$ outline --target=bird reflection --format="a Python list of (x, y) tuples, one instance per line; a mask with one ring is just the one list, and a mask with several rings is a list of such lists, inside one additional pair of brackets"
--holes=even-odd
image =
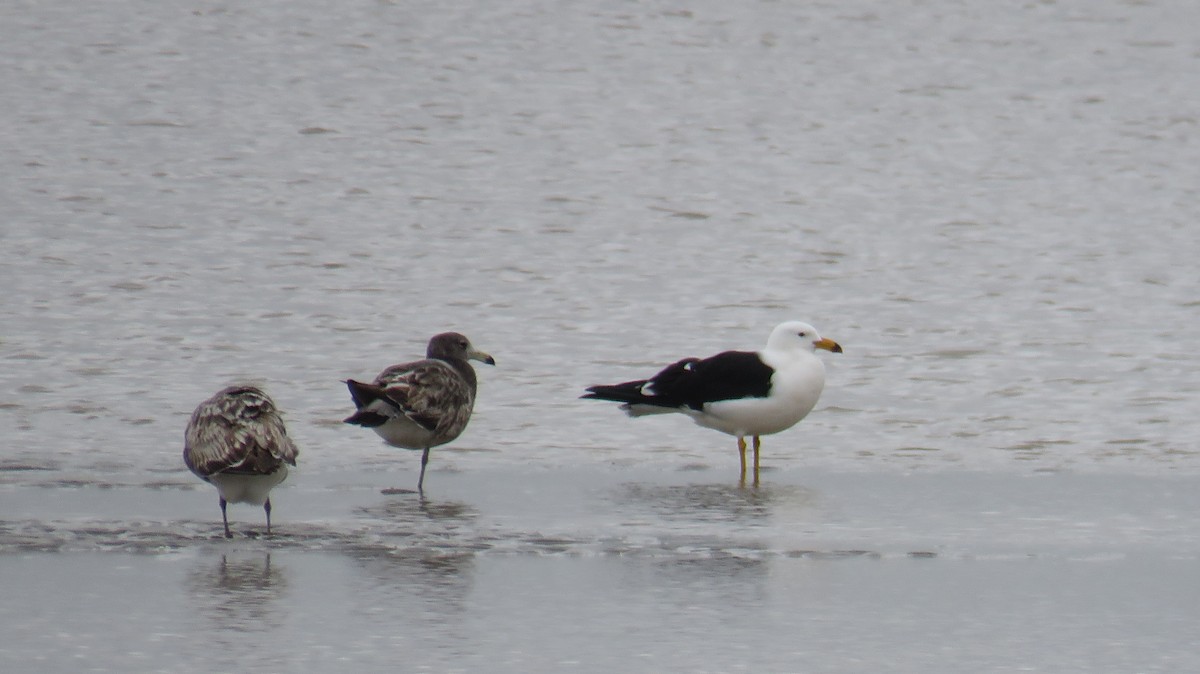
[(749, 490), (734, 484), (699, 484), (669, 485), (646, 483), (624, 484), (614, 499), (623, 515), (624, 536), (611, 549), (624, 551), (649, 550), (664, 552), (680, 564), (733, 571), (759, 569), (762, 560), (773, 555), (793, 529), (792, 518), (811, 508), (815, 496), (802, 486), (774, 485)]
[(404, 562), (419, 561), (434, 568), (443, 563), (439, 558), (470, 553), (491, 547), (476, 529), (478, 511), (464, 502), (422, 499), (398, 498), (356, 509), (356, 513), (369, 529), (373, 543), (382, 544), (389, 558), (398, 557), (397, 549), (403, 549)]
[(390, 499), (380, 504), (359, 508), (358, 512), (363, 515), (399, 522), (424, 520), (449, 522), (474, 520), (478, 513), (468, 504), (457, 501), (441, 501), (429, 499), (422, 496), (418, 498), (400, 498)]
[(387, 605), (389, 610), (405, 616), (421, 615), (424, 622), (437, 615), (444, 619), (462, 615), (465, 611), (465, 600), (472, 586), (475, 561), (475, 552), (439, 550), (425, 544), (402, 548), (386, 547), (364, 547), (350, 552), (351, 557), (364, 569), (364, 589), (378, 605)]
[(433, 613), (447, 617), (458, 613), (472, 583), (475, 554), (491, 545), (476, 529), (479, 514), (472, 506), (459, 501), (415, 498), (408, 494), (356, 509), (357, 516), (368, 528), (370, 537), (348, 552), (364, 569), (368, 591), (376, 597), (387, 596), (386, 604), (392, 608), (407, 607), (401, 614)]
[(648, 507), (664, 519), (710, 522), (731, 522), (750, 523), (768, 518), (772, 512), (772, 506), (782, 501), (806, 500), (810, 498), (803, 488), (776, 485), (747, 489), (739, 485), (720, 484), (657, 485), (653, 484), (634, 484), (625, 486), (623, 501)]
[[(765, 583), (769, 577), (770, 564), (767, 558), (742, 556), (726, 553), (717, 553), (702, 556), (682, 557), (663, 560), (657, 566), (657, 571), (671, 578), (673, 582), (688, 585), (699, 582), (710, 584), (709, 591), (717, 591), (720, 583), (726, 583), (735, 580), (739, 585), (748, 582)], [(746, 591), (744, 587), (736, 592)]]
[(249, 630), (266, 631), (282, 624), (273, 605), (286, 592), (288, 583), (286, 573), (281, 569), (272, 565), (270, 552), (250, 557), (230, 559), (229, 555), (223, 553), (217, 565), (204, 564), (198, 566), (188, 575), (189, 592), (197, 601), (201, 609), (220, 629), (238, 631)]

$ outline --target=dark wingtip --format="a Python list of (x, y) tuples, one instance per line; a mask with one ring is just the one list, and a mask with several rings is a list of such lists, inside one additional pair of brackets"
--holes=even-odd
[(370, 390), (370, 386), (352, 379), (348, 379), (343, 382), (346, 386), (356, 407), (360, 409), (368, 404), (373, 400), (379, 396)]
[(604, 385), (597, 385), (586, 389), (587, 393), (579, 397), (582, 399), (594, 399), (610, 402), (631, 403), (630, 394), (626, 391), (621, 390), (618, 386)]
[(373, 412), (359, 411), (343, 420), (343, 423), (373, 428), (383, 425), (387, 421), (387, 417)]

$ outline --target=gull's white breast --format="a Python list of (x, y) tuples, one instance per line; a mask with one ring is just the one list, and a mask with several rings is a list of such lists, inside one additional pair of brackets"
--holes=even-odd
[(825, 378), (824, 364), (815, 354), (805, 351), (781, 352), (763, 351), (761, 355), (763, 361), (775, 371), (772, 377), (770, 393), (767, 398), (745, 398), (707, 403), (701, 413), (689, 412), (697, 424), (737, 436), (768, 435), (788, 429), (804, 418), (815, 406), (823, 389)]

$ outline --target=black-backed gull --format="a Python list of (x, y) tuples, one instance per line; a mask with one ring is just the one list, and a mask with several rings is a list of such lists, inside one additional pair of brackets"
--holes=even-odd
[(760, 436), (778, 433), (795, 425), (813, 409), (823, 389), (825, 378), (824, 363), (814, 354), (818, 348), (841, 354), (842, 349), (835, 341), (823, 338), (807, 323), (793, 321), (780, 324), (771, 332), (765, 348), (756, 352), (728, 351), (703, 359), (686, 358), (667, 367), (651, 378), (610, 385), (591, 386), (584, 398), (621, 402), (623, 410), (633, 417), (659, 413), (679, 412), (690, 416), (697, 424), (736, 436), (741, 462), (741, 480), (746, 476), (746, 437), (752, 437), (754, 480), (758, 483)]

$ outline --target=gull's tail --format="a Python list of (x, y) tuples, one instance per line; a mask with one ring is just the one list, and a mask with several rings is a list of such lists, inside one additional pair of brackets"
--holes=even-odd
[(372, 384), (367, 384), (352, 380), (346, 380), (345, 383), (357, 408), (355, 413), (343, 420), (344, 423), (358, 425), (371, 428), (379, 427), (388, 421), (388, 417), (373, 410), (379, 406), (372, 404), (378, 401), (388, 402), (382, 388)]
[(665, 400), (652, 394), (648, 395), (647, 380), (639, 380), (613, 385), (598, 385), (587, 388), (587, 393), (580, 398), (587, 399), (595, 399), (623, 403), (621, 407), (629, 416), (636, 417), (651, 414), (659, 414), (679, 411), (679, 406), (677, 402)]

